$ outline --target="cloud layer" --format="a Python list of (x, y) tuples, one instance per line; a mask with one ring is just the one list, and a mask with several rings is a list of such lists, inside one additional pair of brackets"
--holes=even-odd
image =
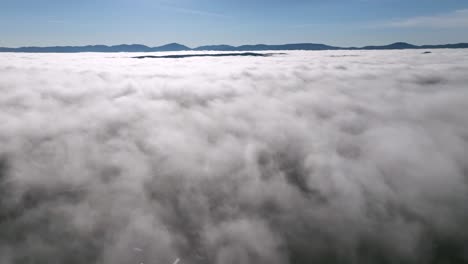
[(439, 50), (424, 55), (419, 51), (355, 51), (295, 52), (273, 57), (244, 57), (137, 60), (122, 54), (1, 54), (0, 65), (0, 263), (13, 263), (217, 263), (459, 263), (468, 262), (468, 207), (468, 114), (468, 50)]

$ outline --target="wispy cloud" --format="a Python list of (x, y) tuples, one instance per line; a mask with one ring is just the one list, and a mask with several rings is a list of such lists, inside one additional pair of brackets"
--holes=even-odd
[(180, 13), (183, 13), (193, 15), (203, 16), (207, 17), (226, 18), (230, 18), (227, 15), (219, 13), (207, 11), (195, 9), (190, 8), (178, 7), (171, 5), (164, 5), (163, 7), (164, 9)]
[(80, 22), (72, 21), (64, 19), (49, 19), (44, 21), (49, 24), (53, 24), (67, 26), (93, 26), (93, 24), (92, 23)]
[(204, 11), (192, 9), (183, 8), (179, 8), (171, 7), (171, 9), (177, 12), (191, 14), (203, 16), (215, 17), (222, 18), (228, 18), (228, 16), (223, 14), (211, 12)]
[(431, 16), (421, 16), (404, 19), (396, 20), (387, 23), (384, 25), (388, 27), (409, 28), (468, 28), (468, 9), (464, 9), (460, 10), (457, 10), (451, 13), (439, 14)]

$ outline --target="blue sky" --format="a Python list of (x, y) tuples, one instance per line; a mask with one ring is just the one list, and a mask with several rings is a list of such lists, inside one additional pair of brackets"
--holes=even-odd
[(417, 44), (432, 44), (468, 42), (468, 0), (292, 0), (288, 1), (272, 0), (99, 0), (0, 0), (0, 46), (34, 46), (137, 43), (156, 46), (172, 42), (178, 42), (192, 47), (207, 44), (255, 44), (259, 43), (274, 44), (306, 42), (322, 43), (343, 46), (358, 46), (370, 44), (386, 44), (398, 41), (405, 41)]

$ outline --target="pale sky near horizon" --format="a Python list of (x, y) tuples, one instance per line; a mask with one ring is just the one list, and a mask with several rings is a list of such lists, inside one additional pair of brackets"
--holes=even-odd
[(275, 44), (309, 42), (341, 46), (357, 46), (386, 44), (399, 41), (409, 42), (415, 44), (435, 44), (468, 42), (468, 0), (413, 0), (295, 0), (291, 1), (269, 0), (171, 0), (83, 0), (79, 1), (59, 0), (0, 0), (0, 46), (7, 47), (31, 46), (72, 45), (105, 44), (109, 45), (134, 43), (156, 46), (176, 42), (192, 47), (210, 44), (227, 44), (234, 45), (263, 43), (268, 44)]

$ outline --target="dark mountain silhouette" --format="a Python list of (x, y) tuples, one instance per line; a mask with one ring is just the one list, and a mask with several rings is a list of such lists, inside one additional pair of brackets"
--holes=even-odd
[(67, 53), (90, 52), (146, 52), (169, 51), (178, 51), (191, 50), (191, 49), (183, 45), (176, 43), (172, 43), (158, 47), (149, 47), (144, 45), (136, 44), (127, 45), (127, 44), (111, 46), (101, 45), (75, 46), (65, 46), (43, 47), (32, 47), (10, 48), (0, 48), (0, 52), (19, 52), (42, 53)]
[(190, 50), (192, 49), (188, 47), (177, 43), (172, 43), (158, 47), (151, 48), (151, 51), (185, 51)]
[(458, 43), (456, 44), (435, 45), (426, 45), (420, 46), (420, 48), (425, 49), (438, 49), (442, 48), (453, 49), (468, 48), (468, 43)]
[(148, 52), (153, 51), (148, 47), (143, 45), (135, 44), (129, 45), (123, 44), (125, 45), (117, 45), (113, 46), (99, 45), (77, 46), (65, 46), (43, 47), (32, 47), (10, 48), (0, 48), (0, 52), (19, 52), (42, 53), (64, 53), (87, 52)]
[(236, 56), (241, 57), (245, 56), (260, 57), (266, 57), (276, 55), (284, 55), (284, 53), (261, 53), (246, 52), (242, 53), (228, 53), (206, 54), (186, 54), (176, 55), (154, 56), (142, 56), (132, 57), (137, 59), (156, 58), (164, 58), (173, 59), (181, 58), (202, 57), (219, 57)]
[(210, 51), (235, 51), (236, 49), (236, 47), (235, 46), (225, 45), (209, 45), (205, 46), (201, 46), (193, 49), (194, 50), (205, 51), (209, 50)]
[(209, 50), (214, 51), (253, 51), (276, 50), (336, 50), (341, 48), (321, 44), (303, 43), (297, 44), (272, 45), (259, 44), (255, 45), (243, 45), (238, 47), (227, 45), (217, 45), (203, 46), (195, 48), (194, 50), (205, 51)]
[(366, 50), (386, 50), (405, 49), (414, 49), (421, 48), (417, 46), (403, 42), (398, 42), (389, 45), (381, 46), (367, 46), (359, 49)]
[(123, 51), (130, 52), (138, 52), (142, 51), (147, 52), (151, 51), (151, 48), (147, 47), (148, 46), (136, 44), (128, 45), (122, 44), (124, 45), (119, 45), (108, 47), (108, 50), (111, 52), (119, 52)]
[(73, 46), (34, 47), (6, 48), (0, 47), (0, 52), (18, 52), (41, 53), (65, 53), (88, 52), (147, 52), (170, 51), (187, 51), (191, 50), (202, 51), (255, 51), (278, 50), (390, 50), (413, 49), (453, 49), (468, 48), (468, 43), (447, 44), (439, 45), (426, 45), (418, 46), (403, 42), (399, 42), (391, 44), (380, 46), (350, 47), (338, 47), (321, 44), (307, 43), (276, 45), (267, 45), (263, 44), (235, 46), (225, 45), (214, 45), (202, 46), (192, 49), (186, 46), (177, 43), (173, 43), (157, 47), (150, 47), (138, 44), (109, 46), (103, 45)]
[(298, 43), (300, 44), (295, 44), (273, 45), (262, 45), (264, 44), (256, 45), (244, 45), (237, 48), (240, 50), (337, 50), (342, 48), (330, 46), (322, 44), (302, 43)]

